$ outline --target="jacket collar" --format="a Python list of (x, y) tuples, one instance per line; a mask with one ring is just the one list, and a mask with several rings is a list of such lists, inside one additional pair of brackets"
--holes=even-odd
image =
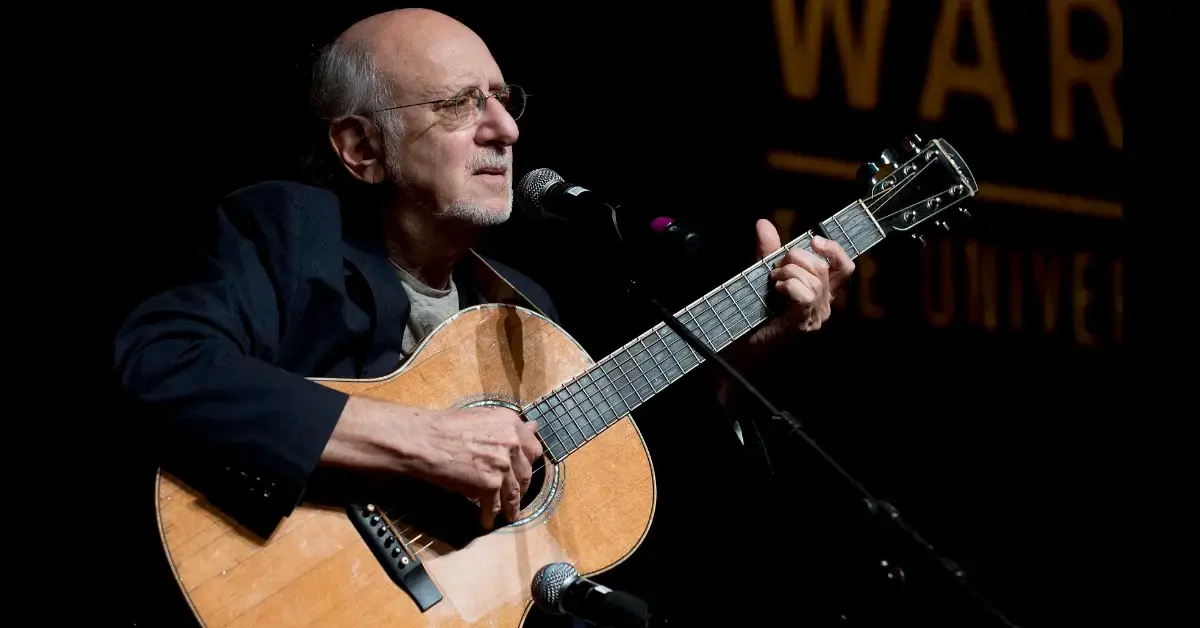
[[(404, 330), (411, 306), (396, 271), (390, 262), (379, 230), (369, 225), (347, 220), (343, 225), (343, 242), (344, 258), (364, 279), (368, 287), (368, 295), (362, 295), (371, 303), (364, 303), (364, 307), (371, 315), (371, 339), (368, 350), (364, 357), (364, 367), (369, 371), (374, 371), (373, 366), (383, 363), (385, 369), (393, 369), (399, 362)], [(367, 373), (363, 376), (378, 376), (386, 373)]]

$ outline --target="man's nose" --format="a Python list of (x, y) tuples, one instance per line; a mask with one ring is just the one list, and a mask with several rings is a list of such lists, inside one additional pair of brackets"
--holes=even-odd
[(514, 144), (519, 136), (519, 130), (516, 121), (503, 105), (494, 98), (486, 98), (482, 118), (477, 130), (477, 138), (481, 144), (497, 144), (505, 146)]

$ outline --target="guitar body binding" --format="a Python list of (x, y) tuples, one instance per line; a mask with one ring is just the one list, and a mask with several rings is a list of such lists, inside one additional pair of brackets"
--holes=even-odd
[[(388, 497), (335, 508), (303, 503), (264, 540), (245, 530), (168, 471), (160, 468), (157, 483), (157, 515), (163, 551), (194, 617), (203, 626), (521, 627), (534, 606), (530, 589), (534, 574), (549, 562), (568, 561), (586, 576), (604, 572), (627, 559), (643, 541), (653, 518), (656, 496), (653, 466), (641, 435), (630, 416), (625, 416), (558, 463), (543, 456), (517, 519), (511, 524), (498, 519), (495, 530), (471, 535), (425, 525), (421, 502), (389, 503)], [(540, 314), (516, 305), (486, 304), (464, 309), (429, 333), (406, 363), (392, 374), (372, 379), (309, 378), (317, 383), (346, 392), (433, 410), (498, 405), (518, 409), (554, 390), (591, 366), (594, 362), (564, 330)], [(473, 517), (462, 513), (445, 517), (478, 527), (478, 510)], [(446, 512), (472, 503), (460, 497)]]

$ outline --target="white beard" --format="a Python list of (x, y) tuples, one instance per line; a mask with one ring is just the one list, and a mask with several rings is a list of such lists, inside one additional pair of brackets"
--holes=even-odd
[(447, 218), (458, 220), (476, 226), (484, 227), (498, 225), (507, 221), (511, 216), (513, 201), (513, 189), (509, 185), (508, 196), (503, 212), (497, 212), (466, 200), (459, 200), (450, 205), (442, 215)]
[[(479, 227), (488, 227), (498, 225), (507, 221), (512, 213), (514, 194), (512, 185), (509, 185), (507, 198), (503, 211), (499, 212), (494, 211), (465, 199), (458, 199), (443, 211), (438, 213), (439, 218), (452, 220)], [(424, 205), (416, 197), (403, 179), (401, 165), (395, 157), (399, 151), (399, 141), (403, 128), (393, 128), (393, 124), (381, 123), (385, 138), (385, 148), (387, 152), (385, 162), (388, 176), (399, 189), (412, 201)], [(476, 167), (474, 163), (468, 163), (468, 169)]]

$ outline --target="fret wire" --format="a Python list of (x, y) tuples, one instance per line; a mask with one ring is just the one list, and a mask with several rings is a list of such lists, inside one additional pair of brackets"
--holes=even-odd
[[(750, 292), (754, 293), (755, 297), (758, 299), (758, 303), (761, 303), (763, 307), (766, 307), (767, 311), (770, 312), (770, 307), (767, 303), (767, 299), (763, 299), (761, 293), (760, 295), (754, 285), (750, 285)], [(746, 277), (746, 283), (750, 283), (749, 275), (749, 271), (743, 271), (742, 276)], [(767, 270), (767, 289), (770, 289), (770, 270)]]
[(838, 219), (836, 213), (833, 217), (834, 224), (841, 230), (843, 235), (847, 238), (849, 246), (854, 249), (854, 253), (857, 257), (861, 253), (849, 235), (844, 227)]
[(571, 416), (568, 409), (560, 396), (567, 393), (569, 399), (569, 393), (566, 387), (569, 383), (558, 388), (550, 399), (554, 402), (553, 407), (557, 421), (561, 424), (562, 431), (570, 438), (571, 442), (570, 446), (574, 449), (578, 440), (575, 431), (582, 435), (578, 425)]
[[(605, 377), (609, 380), (615, 396), (626, 410), (622, 412), (617, 412), (617, 406), (614, 405), (610, 396), (604, 394), (604, 401), (609, 407), (614, 420), (629, 413), (637, 404), (630, 405), (626, 396), (622, 395), (619, 387), (608, 377), (606, 372)], [(626, 383), (630, 385), (631, 395), (636, 395), (636, 390), (626, 376)], [(606, 426), (612, 424), (607, 418), (604, 422)]]
[[(660, 391), (664, 389), (672, 383), (672, 379), (665, 372), (661, 365), (656, 353), (650, 354), (650, 358), (664, 378), (664, 383), (663, 387), (658, 390)], [(652, 351), (645, 343), (644, 337), (641, 342), (644, 349), (648, 352)], [(671, 353), (665, 343), (661, 342), (661, 338), (659, 338), (660, 342), (667, 353)]]
[[(594, 398), (598, 394), (607, 408), (607, 412), (601, 412), (598, 407), (595, 408), (597, 415), (600, 419), (603, 428), (593, 430), (598, 434), (605, 428), (612, 424), (607, 415), (613, 415), (614, 419), (627, 413), (618, 413), (615, 406), (612, 404), (612, 400), (608, 395), (603, 393), (604, 387), (597, 385), (597, 392), (587, 396), (592, 405), (597, 407)], [(614, 385), (613, 387), (616, 397), (623, 400), (618, 389)]]
[[(670, 384), (682, 377), (687, 372), (679, 361), (667, 340), (662, 337), (662, 334), (656, 331), (659, 340), (666, 349), (666, 351), (679, 370), (680, 374), (675, 380), (671, 380), (668, 378)], [(668, 331), (674, 331), (664, 327), (656, 327), (656, 330), (668, 329)], [(686, 340), (683, 344), (687, 345)]]
[[(670, 353), (680, 367), (681, 373), (681, 377), (688, 372), (690, 368), (697, 366), (704, 361), (701, 357), (680, 334), (674, 333), (672, 339), (668, 345)], [(678, 350), (674, 347), (679, 345), (683, 346), (692, 356), (695, 361), (691, 366), (685, 368), (677, 358)], [(668, 330), (669, 332), (674, 330)]]
[[(613, 363), (616, 372), (624, 379), (625, 383), (630, 389), (632, 395), (636, 395), (640, 402), (640, 395), (638, 395), (635, 385), (621, 366), (619, 359), (619, 357), (614, 357), (611, 362)], [(626, 397), (618, 387), (617, 393), (620, 397), (622, 402), (626, 404), (626, 408), (631, 410), (632, 408), (626, 401)]]
[[(570, 388), (566, 388), (571, 400), (575, 402), (574, 408), (566, 409), (573, 425), (583, 438), (581, 442), (572, 442), (568, 453), (582, 447), (592, 439), (601, 433), (587, 416), (588, 406), (596, 413), (595, 404), (588, 394), (586, 385), (581, 385), (579, 393), (571, 393)], [(577, 409), (583, 421), (583, 425), (570, 413), (572, 409)], [(583, 400), (587, 405), (576, 400), (576, 394), (583, 394)], [(585, 425), (587, 429), (583, 430)]]
[(886, 236), (886, 234), (869, 210), (860, 205), (855, 209), (860, 210), (854, 215), (858, 216), (863, 228), (871, 233), (872, 244), (882, 241)]
[[(846, 208), (842, 216), (835, 216), (834, 219), (851, 240), (854, 241), (857, 235), (861, 234), (862, 226), (870, 226), (870, 223), (859, 213), (850, 214), (850, 208)], [(851, 223), (848, 230), (843, 220), (843, 219)], [(850, 218), (846, 218), (845, 214), (849, 214)], [(861, 249), (857, 252), (861, 255)], [(856, 250), (859, 247), (855, 246)]]
[[(695, 314), (689, 309), (687, 313), (691, 318), (692, 322), (696, 324), (697, 329), (704, 338), (706, 342), (710, 347), (715, 349), (716, 346), (704, 327), (699, 321)], [(711, 313), (711, 306), (709, 306), (709, 310)], [(706, 301), (703, 305), (708, 305)]]
[[(570, 450), (574, 450), (576, 445), (576, 441), (575, 437), (568, 428), (568, 424), (564, 421), (562, 416), (557, 411), (557, 406), (554, 406), (555, 419), (561, 426), (562, 433), (566, 435), (566, 437), (570, 439), (570, 443), (568, 443), (568, 447)], [(557, 429), (554, 431), (557, 433)]]
[[(604, 427), (600, 429), (594, 429), (594, 434), (583, 442), (577, 445), (573, 445), (565, 452), (568, 454), (576, 450), (584, 444), (599, 434), (605, 429), (613, 424), (622, 417), (630, 413), (635, 408), (627, 403), (627, 398), (621, 395), (619, 390), (614, 384), (613, 389), (616, 397), (620, 399), (625, 408), (624, 412), (618, 412), (612, 404), (612, 399), (607, 395), (601, 395), (609, 408), (609, 418), (598, 412)], [(597, 394), (602, 393), (603, 387), (597, 386)], [(605, 378), (610, 380), (605, 373)], [(636, 389), (632, 392), (636, 393)]]
[(546, 426), (550, 428), (551, 434), (559, 441), (560, 445), (564, 445), (562, 438), (562, 434), (570, 435), (566, 430), (566, 426), (561, 423), (561, 419), (554, 407), (549, 404), (549, 397), (538, 402), (535, 408), (542, 407), (539, 411), (539, 415), (550, 413), (550, 419), (546, 422)]
[[(757, 289), (750, 280), (745, 271), (740, 276), (744, 283), (745, 289), (747, 290), (758, 299), (763, 306), (766, 307), (769, 313), (769, 307), (759, 294)], [(752, 323), (747, 319), (748, 324), (752, 327), (758, 323), (756, 322)], [(740, 298), (735, 298), (739, 304), (739, 309), (741, 306)], [(742, 290), (739, 287), (739, 292)]]
[[(868, 248), (883, 240), (885, 235), (868, 209), (864, 208), (862, 202), (857, 202), (842, 209), (830, 219), (836, 221), (847, 236), (859, 256), (866, 250), (860, 243), (865, 243)], [(849, 229), (841, 222), (846, 219), (848, 214), (852, 222)]]
[[(642, 400), (647, 400), (657, 392), (650, 377), (642, 367), (638, 360), (636, 359), (636, 355), (633, 350), (638, 347), (632, 347), (626, 352), (629, 357), (629, 363), (634, 364), (635, 369), (632, 371), (640, 376), (640, 382), (644, 382), (645, 386), (649, 388), (650, 394)], [(636, 342), (641, 343), (641, 337)], [(639, 391), (639, 397), (641, 396)]]
[[(553, 456), (554, 452), (554, 445), (549, 442), (549, 436), (553, 436), (558, 448), (563, 450), (564, 456), (568, 449), (563, 444), (561, 439), (557, 434), (553, 426), (554, 419), (552, 418), (536, 430), (535, 434), (540, 438), (545, 445), (546, 450), (550, 451)], [(533, 405), (525, 415), (528, 419), (528, 412), (536, 412), (536, 416), (531, 420), (536, 420), (541, 417), (543, 413), (542, 404), (538, 403)], [(549, 434), (543, 433), (542, 428), (549, 427)]]
[[(724, 325), (722, 314), (726, 313), (731, 307), (740, 313), (740, 309), (737, 308), (736, 302), (730, 295), (729, 306), (726, 306), (724, 302), (721, 303), (721, 308), (718, 312), (718, 319), (721, 320), (723, 325)], [(736, 338), (736, 335), (733, 328), (725, 325), (726, 332), (731, 342)], [(727, 296), (729, 291), (725, 290)]]
[[(721, 327), (724, 329), (727, 336), (732, 337), (732, 335), (722, 319), (708, 300), (708, 294), (704, 298), (705, 303), (709, 308), (709, 309), (714, 315)], [(714, 350), (718, 350), (720, 349), (714, 346)], [(721, 347), (727, 346), (722, 344)]]
[[(757, 291), (751, 290), (751, 294), (753, 298), (744, 298), (744, 304), (740, 298), (738, 301), (739, 308), (751, 303), (757, 298), (761, 303), (761, 298), (757, 296)], [(754, 321), (747, 320), (747, 328), (752, 328), (763, 321), (767, 317), (761, 317)]]
[[(552, 399), (561, 391), (568, 390), (569, 386), (578, 382), (582, 378), (590, 373), (591, 369), (588, 369), (576, 374), (576, 375), (566, 382), (557, 387), (555, 390), (550, 392), (535, 404)], [(571, 436), (570, 432), (567, 429), (567, 425), (561, 421), (561, 417), (555, 413), (551, 420), (552, 423), (557, 421), (562, 424), (560, 428), (553, 429), (552, 433), (556, 435), (560, 429), (569, 436)], [(575, 440), (573, 436), (571, 440)], [(579, 429), (576, 424), (576, 429)]]
[(647, 381), (652, 391), (656, 393), (660, 391), (670, 384), (670, 378), (666, 376), (652, 354), (649, 353), (650, 349), (645, 344), (644, 339), (639, 341), (647, 356), (647, 361), (652, 362), (662, 374), (664, 379), (664, 387), (656, 389), (653, 382), (648, 374), (642, 369), (640, 364), (635, 359), (634, 361), (639, 370)]
[[(765, 284), (764, 288), (769, 291), (771, 286), (770, 274), (772, 267), (767, 262), (765, 257), (760, 263), (766, 271), (765, 278)], [(770, 307), (762, 296), (758, 294), (757, 289), (755, 292), (761, 302), (767, 309), (769, 313)], [(747, 269), (746, 273), (750, 272), (751, 269)]]
[[(628, 396), (622, 394), (620, 389), (617, 385), (613, 384), (613, 391), (616, 398), (621, 402), (622, 406), (625, 410), (619, 413), (616, 409), (617, 407), (612, 403), (612, 399), (606, 395), (605, 399), (616, 418), (625, 415), (638, 405), (637, 403), (630, 404), (629, 398), (637, 396), (636, 390), (632, 383), (624, 373), (620, 373), (630, 387), (630, 395)], [(619, 365), (618, 366), (618, 372), (620, 372)]]
[[(576, 395), (584, 392), (585, 386), (581, 383), (582, 373), (558, 388), (561, 394), (565, 393), (567, 398), (562, 407), (573, 428), (579, 433), (582, 438), (581, 443), (572, 446), (576, 448), (589, 441), (594, 435), (589, 436), (588, 432), (594, 429), (590, 422), (586, 417), (587, 407), (579, 402)], [(578, 386), (579, 393), (572, 391), (572, 386)], [(577, 411), (580, 416), (576, 417), (572, 411)], [(568, 407), (566, 402), (570, 402), (572, 406)], [(582, 418), (584, 423), (579, 423)], [(586, 392), (584, 396), (586, 401)]]
[[(658, 359), (658, 355), (665, 352), (675, 364), (679, 371), (679, 374), (673, 378), (666, 375), (660, 364), (660, 368), (669, 383), (676, 381), (682, 377), (687, 371), (679, 360), (676, 354), (676, 350), (668, 339), (663, 337), (661, 332), (665, 330), (668, 333), (673, 332), (664, 325), (660, 325), (655, 328), (656, 332), (655, 335), (662, 347), (662, 350), (654, 352), (654, 356), (657, 362), (661, 363), (664, 360)], [(679, 339), (686, 347), (686, 342), (676, 334), (672, 337)]]
[[(597, 379), (595, 392), (588, 393), (583, 385), (581, 398), (587, 402), (570, 408), (557, 405), (558, 399), (552, 392), (529, 408), (539, 413), (538, 419), (550, 427), (549, 433), (538, 432), (549, 449), (564, 451), (577, 448), (579, 435), (585, 437), (579, 419), (583, 419), (591, 430), (595, 429), (586, 413), (593, 412), (607, 424), (610, 413), (615, 421), (646, 401), (628, 369), (623, 366), (621, 358), (632, 360), (645, 383), (654, 393), (658, 393), (645, 368), (631, 355), (630, 348), (637, 343), (652, 361), (668, 385), (705, 362), (701, 355), (677, 333), (674, 338), (662, 334), (674, 332), (667, 326), (660, 324), (559, 388), (575, 398), (568, 387), (594, 371)], [(767, 317), (753, 323), (744, 308), (756, 300), (768, 317), (772, 308), (764, 296), (770, 292), (770, 274), (772, 263), (797, 246), (811, 246), (812, 235), (810, 231), (793, 240), (793, 244), (758, 262), (765, 271), (757, 286), (749, 277), (756, 269), (754, 265), (738, 275), (746, 284), (735, 290), (730, 288), (736, 277), (694, 302), (679, 314), (682, 322), (706, 341), (714, 351), (719, 351), (738, 338), (726, 320), (728, 307), (734, 307), (750, 329)], [(841, 231), (849, 248), (859, 255), (868, 247), (882, 240), (882, 230), (859, 201), (842, 209), (831, 217), (835, 227)], [(661, 354), (664, 349), (680, 372), (675, 378), (668, 376), (661, 361)], [(619, 385), (603, 367), (608, 360), (614, 363), (612, 368), (630, 389), (629, 395), (622, 394)], [(716, 319), (715, 331), (723, 331), (728, 339), (716, 343), (707, 328), (709, 317)], [(693, 363), (684, 367), (676, 346), (681, 342), (693, 358)], [(662, 349), (652, 352), (645, 338), (651, 333), (656, 333)], [(722, 291), (730, 299), (728, 304), (714, 305), (710, 297)], [(601, 412), (596, 401), (599, 397), (608, 407), (608, 412)], [(618, 407), (611, 405), (618, 399), (625, 409), (618, 414)], [(742, 289), (749, 289), (752, 297), (740, 296)]]
[[(560, 406), (566, 415), (566, 418), (570, 419), (570, 425), (581, 437), (579, 444), (574, 446), (577, 448), (588, 442), (585, 434), (575, 417), (571, 415), (571, 408), (567, 407), (566, 402), (560, 400), (561, 404)], [(567, 397), (567, 401), (570, 401), (572, 394), (567, 387), (561, 387), (559, 395), (565, 393)]]
[[(636, 373), (640, 375), (641, 379), (645, 381), (646, 385), (654, 392), (654, 387), (649, 377), (636, 359), (632, 352), (626, 351), (630, 358), (629, 362), (634, 364)], [(636, 342), (640, 343), (640, 339)], [(644, 349), (644, 344), (642, 346)]]
[(697, 320), (695, 315), (690, 308), (686, 311), (686, 315), (690, 317), (692, 322), (696, 325), (698, 331), (710, 348), (714, 348), (715, 346), (712, 340), (702, 326)]
[(734, 307), (746, 323), (748, 327), (753, 325), (742, 310), (737, 301), (730, 292), (728, 287), (728, 283), (721, 286), (726, 294), (734, 304)]
[[(605, 420), (606, 425), (611, 425), (615, 420), (632, 412), (642, 402), (638, 396), (636, 389), (630, 384), (631, 393), (629, 397), (622, 395), (619, 389), (614, 388), (615, 393), (625, 409), (623, 412), (617, 412), (611, 404), (611, 400), (606, 399), (612, 410), (612, 421)], [(629, 398), (635, 398), (635, 403), (630, 403)]]
[[(570, 393), (570, 399), (575, 402), (575, 408), (579, 410), (580, 416), (588, 430), (584, 434), (584, 443), (595, 437), (599, 432), (587, 416), (588, 410), (595, 412), (595, 407), (586, 391), (586, 386), (579, 382), (579, 388), (578, 392)], [(577, 396), (582, 395), (582, 400)], [(587, 432), (590, 432), (590, 436)]]
[[(718, 302), (715, 306), (710, 303), (710, 307), (712, 308), (717, 319), (725, 331), (726, 334), (731, 340), (734, 336), (733, 328), (730, 327), (724, 319), (728, 309), (729, 309), (725, 302)], [(722, 288), (718, 288), (719, 291)]]
[[(637, 360), (635, 354), (629, 350), (630, 359), (630, 363), (634, 364), (637, 373), (645, 383), (645, 385), (650, 391), (644, 400), (647, 400), (662, 389), (655, 388), (651, 375), (642, 367), (642, 363)], [(651, 359), (640, 337), (638, 341), (640, 343), (647, 360)]]
[[(629, 373), (625, 371), (625, 370), (619, 360), (617, 362), (617, 366), (622, 372), (626, 379), (629, 383), (634, 393), (637, 395), (639, 404), (644, 400), (641, 395), (637, 388), (637, 386), (633, 384), (633, 380), (629, 377)], [(630, 360), (632, 363), (632, 356)]]
[[(677, 339), (692, 353), (694, 358), (698, 358), (694, 351), (682, 336), (673, 329), (664, 324), (656, 327), (657, 333), (659, 337), (668, 348), (669, 352), (679, 368), (681, 373), (686, 373), (686, 369), (683, 366), (681, 361), (679, 361), (676, 348), (671, 345)], [(665, 333), (667, 337), (662, 336)]]

